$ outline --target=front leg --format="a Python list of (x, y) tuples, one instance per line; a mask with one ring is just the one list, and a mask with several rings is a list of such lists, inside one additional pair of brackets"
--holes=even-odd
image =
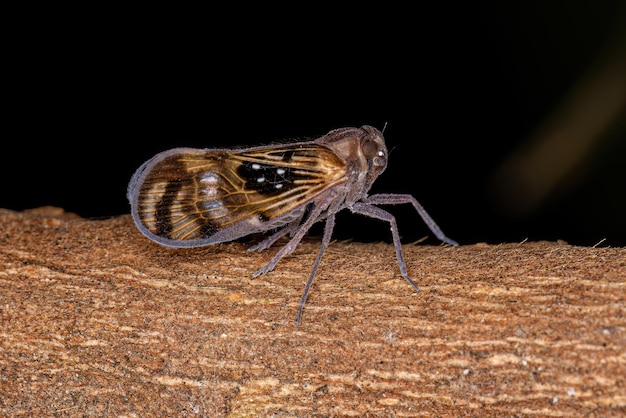
[(363, 199), (363, 203), (377, 205), (375, 204), (389, 205), (404, 204), (411, 203), (414, 207), (425, 223), (438, 239), (450, 245), (456, 246), (460, 245), (457, 242), (445, 236), (445, 235), (435, 222), (417, 200), (412, 195), (406, 194), (376, 194)]
[(367, 203), (357, 202), (351, 207), (352, 212), (360, 214), (369, 217), (385, 221), (389, 223), (391, 228), (393, 242), (395, 247), (397, 259), (401, 274), (410, 285), (417, 291), (419, 291), (418, 287), (408, 275), (402, 252), (400, 239), (396, 221), (392, 214), (382, 209)]

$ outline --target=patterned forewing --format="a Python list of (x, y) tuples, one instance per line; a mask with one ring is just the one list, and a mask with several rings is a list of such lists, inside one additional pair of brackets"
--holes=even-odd
[(346, 164), (329, 149), (315, 144), (298, 144), (291, 146), (271, 147), (246, 151), (217, 151), (187, 150), (166, 157), (150, 167), (140, 188), (137, 201), (139, 218), (146, 228), (157, 236), (174, 240), (208, 239), (218, 231), (241, 222), (258, 227), (265, 223), (272, 227), (279, 226), (271, 221), (308, 203), (323, 191), (345, 180), (346, 174)]

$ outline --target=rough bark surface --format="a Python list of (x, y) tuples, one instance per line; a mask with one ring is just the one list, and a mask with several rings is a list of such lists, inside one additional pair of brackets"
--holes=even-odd
[(334, 242), (324, 258), (304, 311), (303, 325), (297, 328), (295, 320), (303, 286), (317, 252), (319, 240), (310, 238), (267, 275), (252, 279), (252, 273), (269, 261), (276, 248), (253, 254), (240, 242), (179, 251), (163, 248), (139, 234), (128, 215), (105, 220), (86, 220), (53, 207), (23, 212), (0, 210), (0, 416), (553, 416), (623, 416), (626, 412), (626, 248), (578, 248), (564, 243), (541, 242), (451, 247), (405, 244), (404, 249), (409, 272), (422, 289), (416, 294), (399, 273), (392, 245)]

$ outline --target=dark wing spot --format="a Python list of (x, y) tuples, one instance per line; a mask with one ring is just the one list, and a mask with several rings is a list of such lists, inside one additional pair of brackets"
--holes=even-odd
[(294, 152), (293, 150), (289, 150), (284, 153), (282, 157), (282, 161), (288, 163), (286, 162), (290, 162), (293, 156)]
[(253, 190), (264, 195), (275, 195), (283, 193), (288, 190), (293, 186), (293, 179), (291, 168), (287, 167), (255, 163), (245, 162), (238, 168), (237, 173), (241, 178), (245, 180), (245, 186), (246, 190)]

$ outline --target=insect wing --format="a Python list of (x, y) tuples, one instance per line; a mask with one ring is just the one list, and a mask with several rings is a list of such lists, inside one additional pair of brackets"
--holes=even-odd
[(142, 233), (160, 244), (172, 247), (190, 247), (207, 245), (233, 240), (249, 234), (279, 227), (297, 218), (309, 202), (325, 190), (342, 182), (346, 177), (346, 163), (328, 148), (312, 143), (297, 143), (239, 150), (203, 150), (187, 148), (172, 149), (157, 155), (140, 167), (131, 180), (128, 191), (133, 219)]

